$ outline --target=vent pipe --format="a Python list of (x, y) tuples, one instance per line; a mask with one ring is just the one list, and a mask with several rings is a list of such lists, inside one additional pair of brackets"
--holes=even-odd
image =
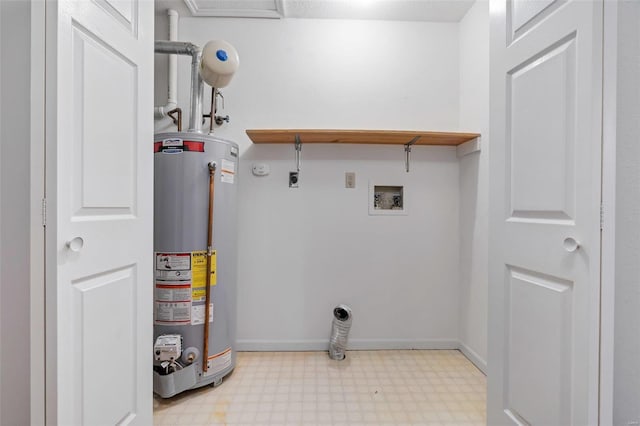
[(155, 53), (161, 53), (183, 55), (188, 55), (192, 57), (191, 66), (191, 82), (190, 105), (189, 124), (188, 131), (201, 133), (202, 115), (203, 81), (199, 71), (201, 59), (201, 48), (191, 42), (166, 41), (155, 41)]
[[(168, 93), (167, 104), (163, 106), (158, 106), (154, 108), (154, 116), (157, 120), (166, 117), (168, 113), (177, 107), (177, 55), (169, 55), (168, 76)], [(169, 23), (169, 41), (177, 41), (178, 37), (178, 12), (170, 8), (167, 12)]]
[(334, 308), (333, 313), (332, 331), (330, 339), (329, 352), (329, 357), (334, 360), (343, 360), (345, 357), (345, 352), (347, 347), (348, 335), (351, 327), (352, 319), (352, 311), (349, 306), (342, 304)]

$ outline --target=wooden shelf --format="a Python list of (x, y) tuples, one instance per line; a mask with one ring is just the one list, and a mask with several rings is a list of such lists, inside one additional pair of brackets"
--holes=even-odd
[(410, 131), (386, 130), (330, 130), (308, 129), (260, 129), (258, 130), (246, 130), (247, 135), (255, 144), (274, 144), (295, 143), (295, 136), (298, 135), (302, 144), (313, 143), (365, 144), (411, 145), (427, 145), (456, 146), (472, 140), (481, 135), (477, 133)]

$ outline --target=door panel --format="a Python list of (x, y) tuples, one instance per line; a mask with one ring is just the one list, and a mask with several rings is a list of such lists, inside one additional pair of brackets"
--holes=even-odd
[(540, 15), (541, 12), (554, 3), (554, 0), (531, 0), (527, 1), (512, 1), (512, 10), (511, 17), (512, 15), (513, 26), (516, 31), (520, 29), (534, 18)]
[(507, 39), (511, 42), (516, 40), (543, 20), (566, 2), (566, 0), (508, 0), (507, 5), (506, 26), (507, 24)]
[[(538, 53), (508, 73), (507, 102), (507, 127), (512, 130), (507, 136), (507, 148), (511, 154), (507, 160), (510, 171), (510, 194), (511, 200), (510, 219), (533, 221), (573, 221), (575, 205), (574, 149), (575, 107), (575, 41), (573, 37), (555, 46)], [(530, 120), (533, 115), (537, 120)], [(547, 124), (540, 126), (540, 122)]]
[(68, 425), (128, 424), (147, 425), (152, 423), (152, 380), (150, 364), (152, 344), (153, 194), (152, 148), (153, 134), (153, 43), (153, 2), (103, 0), (87, 1), (47, 2), (47, 119), (47, 197), (49, 209), (47, 229), (47, 423)]
[[(491, 2), (491, 174), (489, 351), (488, 400), (488, 424), (577, 425), (597, 423), (598, 387), (600, 230), (601, 134), (602, 1), (573, 0), (561, 2), (529, 0), (496, 0)], [(579, 242), (577, 250), (564, 243), (572, 238)]]
[[(131, 360), (130, 348), (136, 347), (137, 334), (136, 301), (136, 270), (134, 265), (116, 270), (107, 271), (73, 282), (73, 318), (75, 342), (73, 365), (82, 367), (74, 370), (75, 390), (80, 409), (75, 424), (89, 425), (106, 424), (121, 424), (136, 415), (137, 411), (135, 394), (137, 373)], [(100, 392), (84, 392), (95, 388), (96, 384), (107, 389), (120, 389), (117, 393), (106, 396)]]
[(132, 36), (137, 37), (138, 33), (138, 12), (139, 8), (138, 4), (138, 0), (94, 0), (96, 4), (102, 7), (105, 11), (111, 15), (113, 19), (122, 25), (130, 32)]
[(508, 400), (506, 407), (507, 414), (531, 424), (538, 425), (570, 425), (571, 377), (571, 346), (570, 342), (572, 315), (573, 283), (560, 278), (547, 276), (534, 272), (511, 267), (508, 271), (505, 300), (507, 301), (506, 311), (508, 316), (505, 326), (507, 333), (506, 371), (508, 380), (506, 393)]
[(113, 15), (118, 19), (122, 19), (130, 24), (134, 23), (133, 22), (134, 11), (137, 9), (137, 1), (119, 0), (105, 0), (104, 3), (112, 8), (118, 15)]
[[(112, 47), (107, 45), (95, 35), (73, 23), (73, 54), (72, 93), (75, 133), (74, 131), (73, 191), (75, 207), (74, 220), (80, 220), (86, 216), (133, 214), (136, 197), (136, 176), (137, 118), (138, 103), (136, 94), (138, 93), (136, 67), (134, 63)], [(105, 117), (118, 124), (105, 131)], [(118, 81), (118, 90), (114, 90), (109, 82)]]

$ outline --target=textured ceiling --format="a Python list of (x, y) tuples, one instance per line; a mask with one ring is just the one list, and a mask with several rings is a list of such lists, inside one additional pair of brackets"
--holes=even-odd
[(456, 22), (460, 20), (472, 5), (475, 0), (156, 0), (156, 13), (161, 13), (170, 8), (176, 9), (183, 16), (251, 17), (262, 18), (291, 18), (366, 19), (407, 21)]

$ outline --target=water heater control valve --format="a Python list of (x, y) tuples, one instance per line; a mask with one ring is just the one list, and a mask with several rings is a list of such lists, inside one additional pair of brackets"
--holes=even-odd
[(176, 360), (181, 356), (182, 350), (182, 336), (177, 334), (158, 335), (154, 345), (154, 359), (157, 361), (170, 361), (172, 362)]

